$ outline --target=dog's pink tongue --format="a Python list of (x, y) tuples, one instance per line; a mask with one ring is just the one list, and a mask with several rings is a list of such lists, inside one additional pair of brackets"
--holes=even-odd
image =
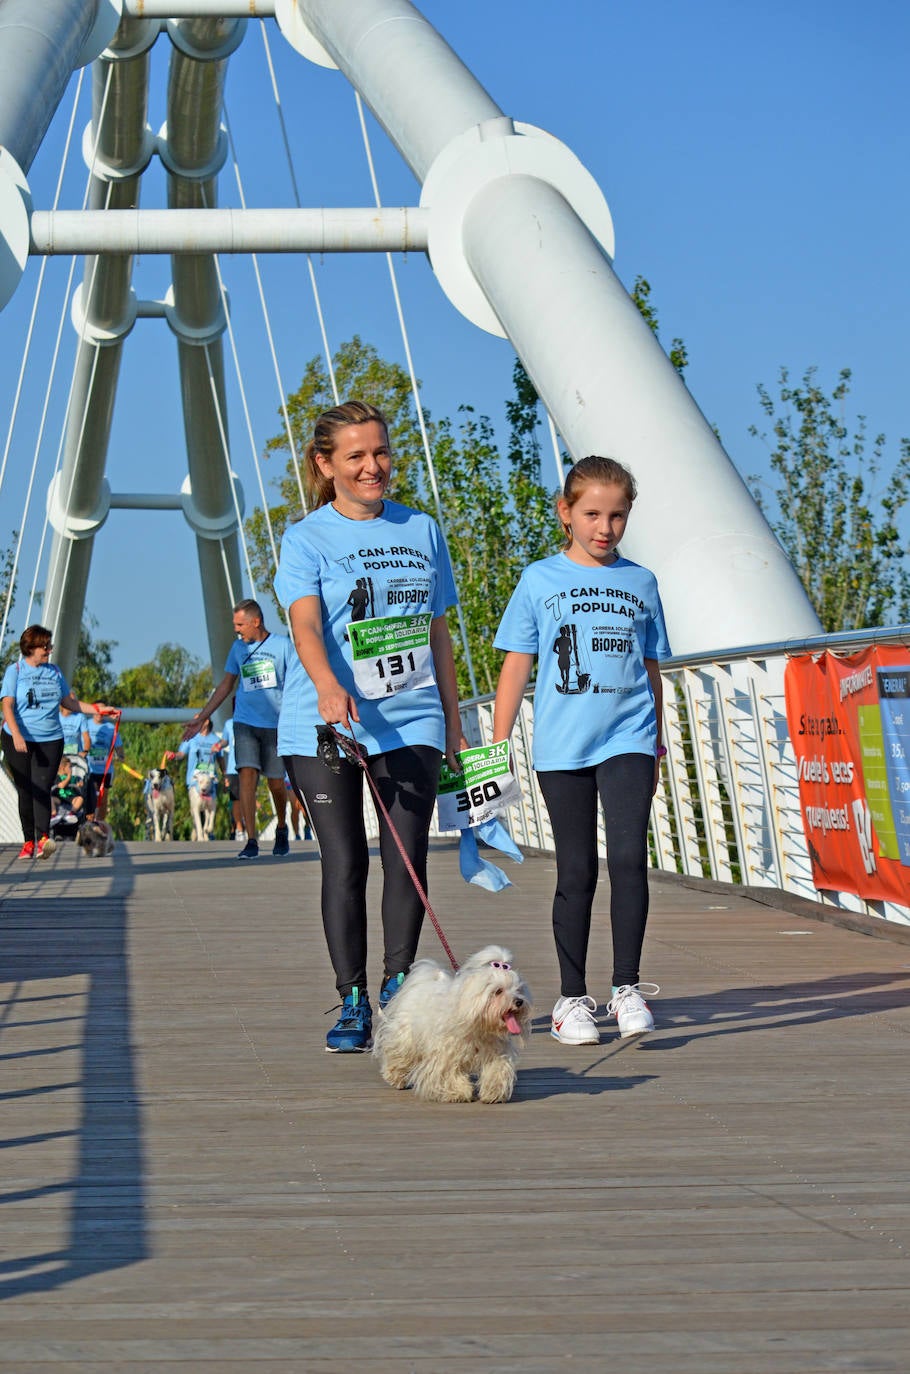
[(513, 1014), (509, 1014), (506, 1018), (505, 1023), (510, 1034), (517, 1035), (521, 1035), (521, 1027), (517, 1019)]

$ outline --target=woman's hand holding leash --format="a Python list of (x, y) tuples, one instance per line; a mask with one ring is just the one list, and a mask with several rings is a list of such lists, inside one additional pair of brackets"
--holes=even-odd
[(328, 725), (339, 725), (352, 733), (351, 722), (360, 723), (356, 701), (337, 681), (318, 692), (317, 707), (322, 718)]

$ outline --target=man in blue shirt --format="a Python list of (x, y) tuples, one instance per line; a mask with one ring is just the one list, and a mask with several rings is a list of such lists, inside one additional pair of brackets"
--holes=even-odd
[(247, 843), (237, 856), (242, 861), (259, 857), (256, 821), (256, 794), (260, 774), (265, 776), (274, 802), (277, 819), (273, 855), (282, 856), (289, 854), (289, 834), (286, 822), (287, 793), (284, 781), (284, 765), (277, 751), (277, 727), (287, 666), (295, 652), (287, 636), (272, 634), (265, 629), (262, 609), (256, 601), (247, 598), (233, 608), (233, 628), (238, 638), (227, 655), (224, 676), (205, 705), (188, 724), (183, 735), (184, 742), (192, 738), (225, 700), (236, 692), (234, 708), (234, 752), (240, 787), (240, 806)]

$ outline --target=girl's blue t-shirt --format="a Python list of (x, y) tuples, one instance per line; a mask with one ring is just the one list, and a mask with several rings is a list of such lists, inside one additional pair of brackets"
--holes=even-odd
[[(14, 715), (24, 739), (34, 742), (46, 742), (63, 738), (59, 714), (59, 702), (70, 695), (70, 688), (60, 668), (53, 664), (30, 665), (23, 658), (7, 667), (0, 688), (0, 696), (14, 698)], [(9, 733), (4, 722), (3, 729)]]
[[(458, 602), (448, 551), (437, 523), (429, 516), (386, 498), (381, 516), (367, 521), (350, 520), (327, 503), (287, 530), (283, 537), (274, 590), (286, 609), (303, 596), (320, 597), (323, 635), (331, 668), (343, 688), (357, 701), (361, 724), (354, 726), (357, 741), (371, 754), (416, 744), (445, 749), (445, 721), (439, 692), (435, 682), (379, 697), (365, 697), (355, 684), (352, 651), (346, 626), (355, 621), (425, 614), (438, 618)], [(324, 724), (317, 707), (317, 692), (295, 652), (288, 669), (279, 725), (278, 750), (283, 755), (316, 756), (317, 728)]]
[(87, 719), (86, 728), (90, 742), (90, 747), (88, 752), (89, 770), (93, 775), (104, 775), (105, 767), (115, 735), (115, 726), (111, 721), (104, 719), (97, 722), (93, 718)]
[(251, 643), (238, 639), (231, 646), (225, 664), (225, 672), (238, 677), (233, 719), (237, 722), (260, 728), (276, 729), (281, 706), (287, 666), (296, 656), (288, 636), (269, 633), (264, 640)]
[(650, 571), (622, 557), (605, 567), (584, 566), (559, 553), (530, 565), (523, 573), (502, 618), (494, 643), (497, 649), (538, 655), (534, 703), (533, 765), (539, 772), (586, 767), (625, 753), (655, 753), (657, 739), (655, 707), (644, 659), (660, 660), (671, 656), (656, 579)]

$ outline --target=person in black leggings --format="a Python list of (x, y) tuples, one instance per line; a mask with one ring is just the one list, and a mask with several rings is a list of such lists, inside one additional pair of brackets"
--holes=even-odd
[(110, 706), (81, 702), (71, 690), (60, 668), (49, 661), (53, 646), (51, 630), (39, 625), (31, 625), (20, 637), (20, 659), (6, 669), (0, 689), (3, 719), (2, 736), (4, 757), (16, 788), (23, 843), (18, 857), (22, 859), (45, 858), (55, 849), (55, 842), (50, 835), (51, 791), (63, 751), (63, 731), (59, 715), (60, 706), (85, 714), (111, 712)]
[[(347, 758), (328, 726), (355, 740), (413, 867), (425, 890), (429, 833), (442, 755), (457, 769), (457, 752), (466, 746), (461, 727), (454, 659), (445, 612), (456, 603), (454, 579), (442, 534), (432, 518), (386, 498), (392, 463), (387, 423), (381, 412), (361, 401), (349, 401), (320, 416), (305, 456), (304, 474), (311, 501), (311, 513), (285, 531), (274, 589), (287, 611), (296, 653), (287, 667), (278, 731), (278, 747), (294, 791), (305, 806), (320, 848), (322, 864), (322, 914), (328, 949), (342, 1003), (340, 1019), (326, 1035), (326, 1050), (346, 1053), (366, 1050), (372, 1033), (372, 1010), (368, 994), (366, 892), (369, 855), (363, 816), (364, 768)], [(379, 1009), (394, 995), (415, 958), (424, 908), (382, 812), (376, 805), (383, 871), (383, 963)]]
[(618, 548), (637, 491), (630, 472), (613, 459), (590, 455), (572, 467), (556, 507), (567, 539), (564, 551), (529, 565), (511, 597), (494, 642), (505, 654), (494, 705), (493, 741), (509, 739), (536, 657), (538, 668), (534, 699), (534, 767), (551, 822), (557, 863), (557, 885), (551, 913), (561, 985), (551, 1020), (551, 1034), (563, 1044), (598, 1044), (597, 1004), (587, 991), (586, 973), (588, 946), (598, 873), (597, 814), (599, 797), (605, 822), (613, 947), (613, 985), (606, 1009), (624, 1038), (653, 1029), (653, 1016), (642, 995), (639, 973), (648, 909), (647, 827), (662, 754), (660, 660), (670, 653), (654, 574), (622, 557)]

